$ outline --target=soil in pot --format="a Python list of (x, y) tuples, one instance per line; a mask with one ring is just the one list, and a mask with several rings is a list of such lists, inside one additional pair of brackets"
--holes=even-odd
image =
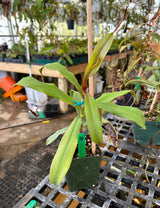
[(86, 141), (86, 157), (84, 158), (78, 158), (78, 150), (76, 150), (76, 151), (69, 170), (66, 175), (66, 178), (69, 190), (71, 191), (75, 191), (80, 189), (94, 187), (96, 184), (98, 177), (100, 167), (102, 156), (100, 149), (97, 146), (95, 155), (92, 155), (91, 146), (91, 141), (89, 136), (87, 136)]

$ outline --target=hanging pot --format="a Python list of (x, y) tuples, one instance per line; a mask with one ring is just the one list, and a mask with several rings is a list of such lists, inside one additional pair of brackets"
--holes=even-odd
[(96, 185), (100, 168), (101, 163), (102, 155), (97, 155), (99, 156), (92, 156), (84, 158), (77, 158), (73, 159), (70, 167), (66, 175), (66, 180), (70, 191), (74, 191), (85, 188), (90, 188)]
[(67, 19), (67, 22), (68, 30), (73, 30), (74, 28), (74, 20), (72, 19)]
[(146, 121), (145, 126), (146, 124), (146, 129), (142, 129), (140, 126), (135, 123), (133, 123), (133, 129), (134, 139), (136, 143), (148, 145), (160, 145), (160, 122), (154, 121)]

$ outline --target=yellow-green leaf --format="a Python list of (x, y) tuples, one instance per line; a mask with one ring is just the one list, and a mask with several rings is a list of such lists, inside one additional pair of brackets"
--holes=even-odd
[(65, 176), (71, 164), (74, 153), (77, 146), (78, 140), (78, 136), (82, 122), (82, 119), (78, 117), (76, 117), (72, 122), (62, 138), (55, 156), (52, 162), (50, 169), (50, 175), (49, 173), (50, 182), (54, 184), (58, 185), (61, 183)]
[(86, 83), (88, 78), (98, 71), (102, 63), (104, 58), (109, 50), (112, 44), (113, 40), (113, 33), (108, 33), (110, 34), (105, 35), (97, 44), (91, 56), (90, 60), (86, 69), (84, 73), (82, 84), (83, 87), (86, 87)]
[(104, 110), (120, 117), (125, 118), (129, 120), (133, 121), (143, 128), (145, 129), (145, 119), (143, 115), (142, 111), (134, 107), (124, 106), (117, 105), (113, 103), (108, 102), (106, 103), (101, 102), (97, 102), (98, 108), (104, 109)]
[(109, 102), (118, 97), (124, 95), (128, 93), (130, 93), (134, 96), (132, 97), (135, 97), (135, 95), (134, 91), (130, 90), (122, 90), (124, 91), (120, 91), (108, 93), (104, 93), (99, 97), (96, 99), (96, 102), (104, 102), (102, 103), (107, 102)]
[(101, 144), (102, 142), (102, 137), (103, 139), (102, 133), (102, 129), (100, 117), (96, 102), (90, 95), (91, 94), (85, 94), (84, 99), (84, 103), (86, 119), (88, 127), (89, 132), (92, 139), (96, 144)]
[(54, 97), (67, 103), (73, 106), (74, 105), (73, 98), (70, 96), (66, 94), (62, 91), (54, 84), (41, 82), (36, 79), (32, 77), (28, 76), (29, 77), (26, 77), (22, 79), (17, 83), (15, 84), (18, 85), (23, 86), (27, 86), (33, 89), (44, 93), (50, 96)]
[(55, 141), (58, 137), (59, 136), (62, 134), (64, 134), (68, 128), (69, 127), (65, 127), (65, 128), (58, 130), (53, 134), (48, 137), (46, 141), (46, 145), (48, 145)]
[(68, 81), (72, 83), (79, 92), (80, 93), (82, 94), (82, 89), (73, 73), (69, 71), (66, 67), (57, 62), (53, 63), (50, 63), (45, 65), (44, 68), (46, 68), (51, 70), (60, 72)]
[(130, 64), (128, 68), (124, 73), (124, 77), (125, 77), (129, 74), (127, 73), (130, 73), (141, 59), (143, 57), (139, 57), (139, 58), (135, 60), (133, 59)]

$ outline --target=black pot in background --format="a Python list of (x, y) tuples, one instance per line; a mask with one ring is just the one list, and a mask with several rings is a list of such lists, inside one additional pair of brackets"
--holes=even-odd
[(116, 104), (124, 106), (131, 106), (131, 105), (134, 107), (140, 107), (140, 102), (139, 104), (135, 104), (134, 102), (133, 106), (132, 104), (134, 100), (133, 97), (131, 93), (128, 93), (124, 95), (119, 97), (118, 99), (117, 97), (117, 103)]
[(47, 118), (49, 118), (57, 116), (59, 113), (59, 104), (46, 104), (44, 108), (44, 113)]
[(74, 20), (72, 19), (67, 19), (67, 22), (68, 30), (70, 30), (74, 29)]

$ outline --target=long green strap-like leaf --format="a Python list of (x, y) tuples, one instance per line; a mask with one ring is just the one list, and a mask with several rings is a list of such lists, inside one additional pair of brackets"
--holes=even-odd
[(93, 141), (97, 144), (101, 144), (102, 142), (102, 137), (103, 139), (102, 133), (102, 129), (100, 117), (96, 102), (90, 95), (91, 94), (85, 94), (84, 98), (84, 102), (85, 112), (88, 128), (90, 135)]
[(44, 93), (50, 96), (54, 97), (67, 103), (73, 106), (74, 106), (73, 98), (66, 94), (57, 87), (56, 85), (48, 83), (41, 82), (32, 77), (26, 77), (22, 79), (17, 83), (16, 84), (16, 85), (25, 86), (27, 86), (33, 89)]
[[(87, 72), (88, 70), (89, 69), (98, 62), (99, 59), (101, 59), (101, 63), (102, 62), (104, 58), (107, 54), (107, 53), (109, 50), (112, 44), (113, 40), (113, 33), (109, 33), (103, 37), (97, 44), (92, 54), (88, 65), (86, 69)], [(98, 70), (97, 67), (93, 67), (95, 68), (92, 68), (90, 76), (91, 76)]]
[(123, 91), (119, 91), (115, 92), (107, 93), (102, 94), (101, 96), (96, 99), (96, 102), (109, 102), (118, 97), (124, 95), (128, 93), (130, 93), (134, 96), (132, 97), (135, 97), (135, 95), (134, 91), (130, 90), (125, 90)]
[(143, 115), (142, 111), (141, 111), (138, 109), (134, 107), (124, 106), (117, 105), (113, 103), (107, 102), (108, 103), (97, 102), (98, 108), (104, 109), (104, 110), (113, 114), (129, 120), (133, 121), (143, 128), (145, 129), (145, 119)]
[(60, 72), (64, 77), (72, 83), (79, 92), (80, 93), (82, 94), (82, 89), (73, 73), (69, 71), (66, 67), (57, 62), (53, 63), (50, 63), (45, 65), (44, 68), (50, 69), (51, 70)]
[(113, 40), (113, 33), (108, 33), (110, 34), (105, 35), (97, 44), (91, 56), (90, 60), (86, 69), (84, 73), (82, 84), (82, 86), (85, 86), (88, 79), (88, 78), (98, 71), (98, 70), (100, 67), (102, 63), (104, 58), (109, 50), (112, 44)]
[(64, 135), (59, 145), (58, 149), (54, 158), (51, 165), (50, 170), (50, 182), (54, 184), (58, 185), (61, 183), (65, 176), (70, 166), (75, 150), (77, 146), (78, 140), (78, 136), (82, 122), (82, 120), (80, 117), (76, 117), (71, 124)]

